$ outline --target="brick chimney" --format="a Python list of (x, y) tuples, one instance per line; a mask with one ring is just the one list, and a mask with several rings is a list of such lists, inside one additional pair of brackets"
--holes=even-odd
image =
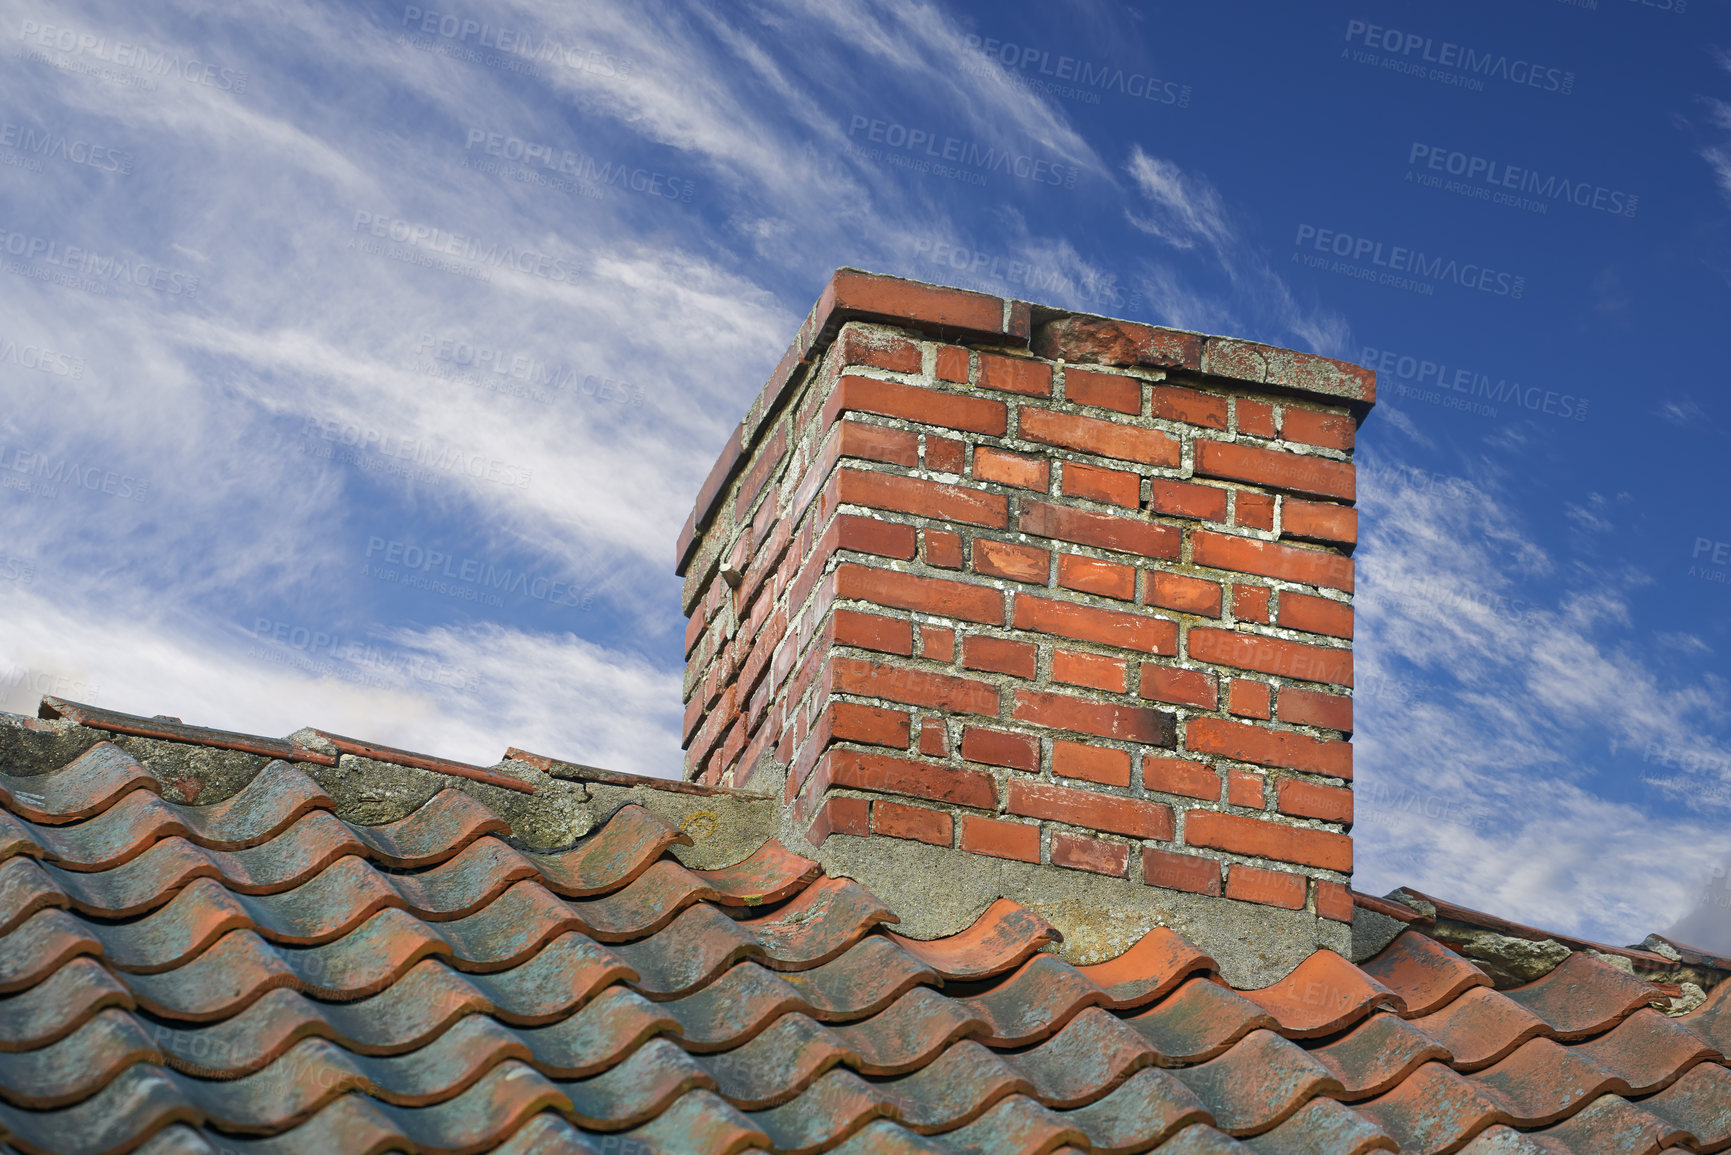
[(1374, 375), (1349, 363), (1249, 342), (1119, 321), (845, 269), (837, 272), (707, 479), (677, 547), (687, 616), (686, 777), (702, 782), (777, 793), (786, 801), (785, 839), (893, 901), (916, 936), (954, 931), (1000, 895), (1035, 908), (1067, 933), (1066, 954), (1107, 957), (1163, 922), (1217, 954), (1250, 951), (1273, 974), (1319, 945), (1347, 951), (1350, 904), (1354, 434), (1374, 400)]

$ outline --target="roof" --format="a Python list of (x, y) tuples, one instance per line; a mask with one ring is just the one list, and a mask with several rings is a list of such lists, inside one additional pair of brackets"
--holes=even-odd
[(895, 915), (870, 893), (769, 841), (720, 870), (684, 866), (690, 836), (631, 800), (570, 847), (531, 853), (499, 814), (462, 789), (443, 788), (403, 818), (362, 825), (308, 771), (319, 759), (270, 758), (220, 800), (194, 806), (122, 745), (124, 731), (177, 722), (84, 714), (86, 725), (32, 723), (72, 757), (24, 758), (8, 745), (0, 797), (0, 1138), (19, 1151), (677, 1151), (914, 1151), (1411, 1152), (1710, 1151), (1731, 1145), (1731, 983), (1679, 1017), (1671, 992), (1585, 950), (1572, 950), (1542, 978), (1497, 990), (1487, 973), (1424, 931), (1461, 913), (1380, 903), (1397, 929), (1386, 946), (1358, 965), (1320, 949), (1271, 987), (1234, 991), (1204, 954), (1171, 930), (1155, 930), (1115, 961), (1078, 967), (1050, 952), (1058, 930), (1006, 899), (958, 934), (923, 943), (895, 933)]

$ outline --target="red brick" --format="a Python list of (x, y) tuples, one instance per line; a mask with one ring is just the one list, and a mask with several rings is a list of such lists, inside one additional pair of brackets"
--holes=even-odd
[(927, 528), (924, 532), (927, 564), (937, 568), (960, 569), (964, 562), (961, 536), (954, 532)]
[(1274, 529), (1275, 497), (1270, 495), (1241, 490), (1235, 494), (1233, 525), (1263, 530)]
[(1197, 661), (1221, 664), (1272, 675), (1348, 686), (1352, 684), (1352, 653), (1351, 649), (1313, 646), (1284, 639), (1197, 625), (1188, 634), (1188, 656)]
[(833, 658), (826, 672), (826, 682), (835, 691), (961, 713), (995, 716), (999, 710), (999, 693), (996, 686), (975, 680), (857, 659)]
[(1127, 750), (1055, 739), (1053, 743), (1052, 772), (1058, 776), (1089, 781), (1111, 786), (1127, 787), (1130, 781), (1131, 755)]
[(1154, 416), (1222, 430), (1227, 428), (1228, 403), (1226, 398), (1170, 385), (1156, 385), (1153, 391), (1153, 412)]
[[(835, 457), (852, 457), (911, 467), (918, 464), (918, 435), (907, 430), (871, 424), (849, 419), (845, 419), (838, 423), (833, 434)], [(829, 454), (827, 445), (818, 457), (820, 462)]]
[(1192, 809), (1186, 816), (1185, 840), (1189, 845), (1291, 863), (1347, 872), (1352, 870), (1352, 838), (1345, 834), (1280, 824), (1248, 816)]
[(1195, 564), (1352, 592), (1353, 587), (1353, 563), (1351, 558), (1324, 551), (1285, 545), (1197, 529), (1193, 539), (1192, 559)]
[(866, 365), (896, 372), (917, 373), (921, 367), (921, 354), (918, 346), (905, 338), (878, 330), (866, 330), (846, 325), (842, 334), (841, 363), (845, 365)]
[(1354, 545), (1357, 541), (1357, 511), (1348, 507), (1325, 503), (1309, 502), (1287, 497), (1282, 501), (1281, 536), (1307, 540)]
[(1236, 400), (1238, 428), (1240, 432), (1258, 437), (1271, 438), (1275, 436), (1275, 426), (1272, 405), (1266, 402), (1247, 398), (1240, 398)]
[(1178, 632), (1176, 624), (1170, 620), (1131, 612), (1101, 609), (1017, 592), (1014, 598), (1013, 625), (1017, 628), (1149, 653), (1169, 655), (1176, 654)]
[(1117, 877), (1128, 877), (1128, 846), (1059, 832), (1055, 832), (1052, 841), (1052, 861), (1054, 865)]
[(1228, 712), (1235, 715), (1263, 720), (1271, 718), (1271, 696), (1270, 687), (1267, 683), (1235, 678), (1228, 683)]
[(1136, 554), (1155, 559), (1175, 559), (1180, 551), (1181, 534), (1178, 529), (1137, 519), (1082, 510), (1040, 501), (1025, 501), (1019, 514), (1018, 527), (1021, 533)]
[(1177, 668), (1148, 662), (1142, 664), (1139, 693), (1143, 697), (1173, 704), (1193, 706), (1199, 709), (1212, 710), (1217, 707), (1217, 692), (1214, 675), (1204, 671)]
[(1142, 763), (1142, 782), (1147, 789), (1181, 795), (1206, 801), (1217, 802), (1221, 794), (1221, 779), (1217, 772), (1203, 763), (1191, 760), (1172, 758), (1144, 753)]
[(1143, 879), (1147, 885), (1219, 897), (1222, 893), (1220, 864), (1217, 860), (1168, 852), (1146, 847), (1142, 851)]
[(1320, 917), (1347, 923), (1353, 922), (1354, 903), (1349, 888), (1340, 883), (1323, 879), (1317, 879), (1312, 882), (1314, 912)]
[(944, 758), (949, 754), (948, 730), (947, 723), (941, 718), (928, 718), (922, 721), (919, 743), (920, 752), (929, 757)]
[(1284, 777), (1278, 782), (1276, 790), (1276, 805), (1281, 813), (1349, 825), (1353, 822), (1353, 798), (1351, 789)]
[(1125, 600), (1134, 600), (1136, 572), (1131, 566), (1073, 554), (1059, 554), (1057, 575), (1058, 585), (1064, 588)]
[(1226, 773), (1227, 785), (1227, 800), (1231, 805), (1252, 809), (1266, 809), (1265, 783), (1267, 778), (1264, 774), (1239, 770), (1231, 770)]
[(1343, 740), (1320, 740), (1298, 732), (1280, 730), (1222, 719), (1205, 717), (1191, 719), (1186, 728), (1186, 746), (1190, 751), (1218, 755), (1259, 765), (1291, 769), (1350, 779), (1352, 775), (1351, 743)]
[(1268, 870), (1236, 862), (1228, 868), (1226, 897), (1266, 905), (1295, 910), (1302, 909), (1306, 901), (1307, 879), (1299, 874)]
[(826, 706), (817, 726), (818, 742), (826, 727), (832, 740), (884, 746), (905, 750), (910, 743), (910, 716), (905, 712), (856, 703), (832, 702)]
[(936, 350), (935, 373), (936, 377), (942, 380), (961, 383), (969, 381), (969, 353), (967, 349), (955, 346), (941, 346)]
[(1032, 643), (978, 636), (966, 636), (963, 642), (963, 666), (968, 669), (1000, 673), (1030, 679), (1036, 675), (1037, 649)]
[(1067, 315), (1039, 326), (1033, 337), (1032, 346), (1037, 355), (1055, 360), (1126, 367), (1139, 366), (1198, 369), (1201, 363), (1202, 339), (1200, 335), (1132, 322), (1082, 315)]
[(836, 516), (810, 563), (821, 567), (828, 554), (837, 550), (847, 550), (910, 561), (916, 552), (916, 536), (913, 526), (882, 522), (866, 516), (842, 513)]
[(1282, 422), (1282, 437), (1286, 440), (1345, 451), (1353, 450), (1357, 424), (1348, 415), (1288, 407), (1284, 410)]
[(1258, 485), (1350, 501), (1355, 497), (1354, 467), (1349, 463), (1315, 456), (1297, 454), (1238, 443), (1198, 439), (1197, 443), (1196, 474), (1243, 481)]
[(965, 469), (965, 444), (960, 441), (927, 434), (925, 438), (925, 465), (929, 471), (961, 475)]
[(1021, 410), (1019, 432), (1024, 439), (1107, 457), (1157, 466), (1176, 467), (1180, 462), (1178, 442), (1166, 433), (1156, 430), (1139, 428), (1112, 421), (1025, 407)]
[(837, 496), (840, 503), (906, 513), (994, 528), (1005, 528), (1008, 523), (1008, 502), (1004, 495), (963, 488), (954, 484), (881, 473), (842, 469), (837, 474)]
[(1235, 584), (1233, 588), (1233, 614), (1236, 619), (1268, 624), (1270, 618), (1270, 589), (1264, 587)]
[(833, 632), (835, 644), (909, 656), (913, 651), (912, 625), (909, 621), (894, 619), (847, 609), (836, 609), (833, 615)]
[(1001, 402), (916, 386), (859, 377), (846, 376), (839, 381), (827, 402), (820, 420), (826, 427), (843, 411), (868, 412), (946, 428), (997, 436), (1003, 435), (1007, 428), (1007, 407)]
[(1053, 654), (1052, 678), (1055, 682), (1091, 688), (1114, 693), (1122, 693), (1126, 691), (1128, 673), (1124, 660), (1107, 656), (1057, 649)]
[(1173, 836), (1172, 811), (1163, 804), (1089, 790), (1052, 785), (1017, 778), (1011, 780), (1008, 811), (1017, 815), (1061, 822), (1089, 829), (1135, 837), (1170, 841)]
[(995, 482), (1044, 492), (1049, 489), (1050, 473), (1050, 460), (986, 446), (977, 446), (974, 452), (973, 471), (976, 480)]
[(997, 803), (996, 787), (990, 775), (982, 771), (966, 770), (861, 750), (832, 749), (823, 756), (811, 777), (809, 788), (815, 797), (831, 786), (854, 789), (904, 794), (978, 809), (995, 810)]
[(1029, 396), (1050, 397), (1052, 392), (1052, 372), (1050, 364), (1040, 361), (983, 353), (979, 355), (980, 371), (979, 386)]
[(1353, 612), (1351, 604), (1284, 590), (1279, 597), (1279, 623), (1285, 627), (1349, 639), (1353, 637)]
[(1140, 509), (1140, 476), (1132, 473), (1095, 467), (1077, 462), (1065, 462), (1063, 471), (1062, 492), (1065, 497), (1078, 497), (1133, 509)]
[(975, 815), (964, 815), (961, 838), (962, 849), (974, 853), (1038, 864), (1040, 858), (1040, 828), (1037, 824), (1017, 823), (985, 818)]
[(1043, 585), (1047, 584), (1050, 568), (1050, 556), (1047, 551), (1035, 547), (983, 538), (975, 538), (973, 545), (973, 568), (976, 573)]
[(878, 799), (872, 803), (872, 823), (874, 833), (941, 846), (950, 846), (953, 838), (953, 819), (948, 812), (913, 806)]
[(837, 598), (866, 601), (885, 606), (928, 613), (986, 624), (1001, 625), (1004, 620), (1002, 597), (998, 590), (945, 579), (929, 578), (850, 563), (842, 563), (835, 572)]
[(862, 314), (890, 319), (893, 324), (968, 331), (984, 334), (1006, 333), (1003, 299), (996, 296), (852, 270), (840, 270), (834, 274), (813, 312), (816, 317), (837, 320)]
[(740, 479), (735, 490), (734, 509), (736, 519), (741, 519), (752, 506), (763, 487), (779, 466), (786, 454), (786, 424), (777, 426), (770, 437), (761, 448), (754, 463)]
[(954, 660), (955, 631), (953, 629), (922, 624), (919, 629), (921, 644), (920, 648), (922, 657), (948, 664)]
[(1219, 618), (1222, 604), (1222, 588), (1219, 583), (1161, 571), (1149, 571), (1144, 599), (1145, 603), (1175, 610)]
[(1136, 415), (1141, 413), (1142, 382), (1136, 378), (1110, 374), (1069, 366), (1064, 371), (1065, 399), (1070, 403), (1111, 409), (1125, 414)]
[(1353, 729), (1353, 700), (1349, 697), (1294, 687), (1282, 687), (1278, 693), (1277, 712), (1281, 721), (1301, 725), (1312, 725), (1350, 733)]
[(961, 746), (962, 757), (970, 761), (1028, 771), (1037, 771), (1039, 764), (1039, 742), (1025, 735), (977, 727), (969, 726), (964, 728)]
[(1200, 485), (1160, 478), (1150, 480), (1151, 488), (1149, 507), (1151, 512), (1172, 516), (1224, 522), (1227, 512), (1227, 490), (1219, 487)]
[(827, 798), (818, 811), (807, 830), (806, 839), (814, 846), (821, 847), (831, 834), (845, 834), (863, 836), (869, 833), (869, 814), (870, 802), (866, 799), (846, 796)]
[(1174, 725), (1170, 715), (1151, 708), (1100, 703), (1063, 694), (1017, 690), (1011, 716), (1017, 721), (1106, 738), (1141, 742), (1149, 745), (1169, 747), (1173, 744)]

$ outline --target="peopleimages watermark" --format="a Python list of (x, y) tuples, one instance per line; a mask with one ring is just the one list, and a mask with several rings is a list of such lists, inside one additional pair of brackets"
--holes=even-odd
[(1347, 22), (1345, 38), (1349, 46), (1341, 50), (1344, 58), (1407, 75), (1473, 91), (1484, 91), (1486, 80), (1496, 80), (1562, 95), (1572, 94), (1576, 74), (1495, 51), (1486, 51), (1416, 33), (1406, 32), (1353, 18)]
[(51, 499), (64, 489), (86, 491), (138, 502), (145, 501), (149, 488), (148, 480), (95, 465), (85, 465), (67, 458), (0, 445), (0, 488)]
[(548, 183), (536, 169), (544, 169), (574, 182), (566, 191), (586, 195), (587, 191), (613, 187), (651, 197), (687, 203), (692, 200), (696, 187), (693, 181), (668, 175), (652, 169), (610, 161), (598, 161), (592, 156), (479, 128), (469, 128), (466, 132), (466, 156), (464, 166), (491, 174), (501, 168), (476, 157), (477, 148), (486, 156), (519, 163), (529, 170), (521, 175), (516, 170), (502, 170), (522, 183)]
[[(333, 419), (309, 416), (302, 430), (307, 455), (355, 465), (364, 471), (388, 473), (422, 482), (436, 479), (433, 471), (519, 488), (528, 488), (534, 470), (463, 449), (432, 439), (414, 439)], [(378, 458), (391, 459), (381, 463)]]
[(452, 667), (436, 660), (358, 639), (347, 639), (335, 633), (265, 617), (257, 617), (252, 630), (253, 640), (269, 644), (248, 650), (248, 657), (288, 666), (313, 675), (334, 677), (347, 682), (379, 688), (393, 688), (404, 677), (431, 684), (469, 691), (479, 687), (481, 677), (474, 671)]
[(25, 668), (16, 668), (0, 676), (0, 701), (11, 701), (13, 693), (22, 688), (33, 697), (50, 696), (80, 701), (91, 701), (101, 696), (100, 686), (79, 676)]
[(3, 267), (6, 272), (106, 295), (109, 285), (133, 285), (175, 297), (196, 298), (200, 281), (194, 275), (147, 262), (104, 255), (77, 245), (10, 229), (0, 223), (0, 255), (22, 259), (5, 261)]
[[(1463, 262), (1411, 248), (1302, 223), (1298, 226), (1292, 262), (1424, 295), (1433, 295), (1436, 284), (1448, 284), (1519, 300), (1524, 294), (1525, 276), (1500, 271), (1476, 262)], [(1307, 245), (1316, 252), (1345, 259), (1330, 261), (1327, 256), (1313, 257), (1302, 251)], [(1368, 258), (1369, 266), (1359, 263)]]
[(1564, 203), (1629, 218), (1636, 216), (1639, 196), (1585, 181), (1572, 180), (1552, 174), (1543, 177), (1538, 171), (1438, 146), (1414, 141), (1409, 151), (1407, 182), (1540, 214), (1548, 213), (1551, 203)]
[[(936, 131), (854, 113), (849, 124), (849, 154), (865, 159), (887, 159), (891, 165), (959, 180), (966, 184), (984, 185), (986, 176), (993, 173), (1056, 187), (1073, 188), (1081, 172), (1076, 166), (963, 138), (941, 134)], [(866, 147), (859, 139), (871, 144), (881, 144), (891, 152)]]
[(19, 167), (38, 172), (42, 171), (42, 160), (47, 159), (122, 175), (131, 175), (134, 161), (131, 153), (64, 134), (20, 124), (7, 120), (0, 120), (0, 148), (8, 151), (0, 151), (0, 166)]
[(11, 581), (24, 585), (32, 584), (35, 576), (35, 566), (27, 560), (5, 554), (0, 554), (0, 580)]
[[(174, 78), (186, 83), (214, 88), (239, 95), (245, 92), (249, 81), (248, 73), (209, 63), (168, 50), (155, 50), (147, 46), (97, 35), (58, 25), (24, 20), (17, 38), (29, 48), (54, 50), (68, 56), (88, 58), (75, 65), (60, 62), (37, 53), (29, 54), (42, 62), (71, 71), (90, 72), (100, 79), (140, 79), (144, 77)], [(141, 76), (130, 78), (90, 65), (91, 61), (131, 70)]]
[(1731, 542), (1697, 536), (1691, 555), (1691, 562), (1687, 576), (1715, 584), (1731, 584)]
[(914, 243), (914, 258), (946, 270), (946, 276), (954, 280), (954, 273), (966, 274), (978, 283), (991, 284), (996, 290), (1009, 289), (1017, 293), (1026, 293), (1029, 300), (1055, 301), (1065, 299), (1117, 309), (1130, 309), (1136, 302), (1135, 295), (1121, 292), (1114, 275), (1089, 273), (1076, 277), (1055, 267), (925, 237)]
[(83, 358), (55, 351), (41, 344), (23, 343), (8, 337), (0, 337), (0, 366), (10, 362), (24, 369), (74, 380), (82, 379), (85, 371), (85, 362)]
[[(354, 232), (387, 239), (396, 244), (424, 250), (430, 254), (450, 256), (471, 264), (518, 271), (558, 283), (575, 283), (578, 273), (566, 259), (530, 249), (498, 244), (487, 245), (471, 236), (408, 220), (356, 209), (352, 227)], [(350, 240), (350, 248), (360, 248), (355, 239)]]
[[(963, 64), (964, 74), (980, 76), (990, 72), (993, 60), (1014, 71), (1010, 74), (1022, 87), (1089, 104), (1100, 104), (1100, 93), (1111, 92), (1130, 98), (1168, 106), (1189, 107), (1192, 87), (1141, 73), (1064, 55), (1053, 58), (1049, 50), (970, 34), (964, 42), (981, 57)], [(1046, 81), (1025, 75), (1031, 70)]]
[(497, 607), (504, 605), (498, 593), (506, 593), (543, 601), (553, 606), (590, 610), (596, 594), (578, 591), (574, 583), (500, 566), (484, 559), (457, 556), (406, 541), (375, 536), (369, 538), (362, 570), (364, 576), (404, 584)]
[(404, 36), (399, 42), (411, 47), (531, 75), (541, 75), (534, 64), (553, 64), (573, 71), (614, 78), (628, 78), (636, 69), (626, 58), (579, 45), (568, 45), (529, 30), (493, 24), (473, 17), (448, 11), (442, 12), (409, 5), (404, 8), (401, 25), (420, 36)]
[(1500, 378), (1494, 381), (1486, 374), (1447, 363), (1365, 346), (1358, 363), (1377, 372), (1379, 386), (1398, 396), (1492, 418), (1499, 412), (1491, 402), (1518, 406), (1528, 411), (1553, 416), (1561, 420), (1585, 421), (1590, 401), (1572, 394), (1549, 391)]
[(426, 375), (546, 404), (567, 392), (635, 407), (644, 406), (645, 389), (624, 381), (562, 365), (552, 365), (528, 352), (503, 348), (451, 336), (422, 333), (418, 351), (430, 360), (424, 361)]

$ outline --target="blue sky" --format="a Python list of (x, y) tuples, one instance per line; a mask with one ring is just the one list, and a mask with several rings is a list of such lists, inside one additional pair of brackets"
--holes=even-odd
[[(1361, 434), (1357, 885), (1378, 893), (1402, 883), (1513, 918), (1624, 943), (1679, 923), (1679, 938), (1731, 950), (1730, 520), (1722, 497), (1729, 422), (1722, 340), (1731, 272), (1731, 19), (1700, 0), (1188, 5), (441, 3), (0, 3), (0, 707), (31, 713), (41, 692), (273, 735), (312, 725), (490, 764), (510, 744), (641, 773), (677, 773), (681, 626), (671, 547), (701, 479), (833, 268), (849, 265), (1374, 362), (1383, 397)], [(521, 578), (502, 592), (474, 580), (488, 565)]]

